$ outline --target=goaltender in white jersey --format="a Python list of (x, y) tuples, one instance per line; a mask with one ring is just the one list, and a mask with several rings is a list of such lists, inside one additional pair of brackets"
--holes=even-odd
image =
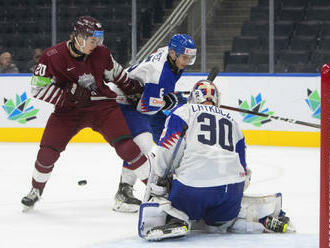
[[(206, 225), (215, 227), (222, 232), (259, 233), (267, 230), (275, 232), (285, 232), (289, 221), (281, 209), (281, 194), (256, 198), (248, 198), (242, 202), (245, 181), (247, 173), (245, 157), (245, 142), (244, 137), (238, 125), (229, 114), (225, 113), (219, 108), (219, 94), (213, 83), (206, 80), (202, 80), (196, 83), (191, 93), (187, 104), (174, 109), (166, 121), (165, 128), (157, 146), (153, 151), (155, 156), (152, 160), (152, 172), (149, 178), (145, 200), (151, 195), (152, 199), (141, 205), (139, 220), (139, 236), (149, 240), (156, 240), (187, 235), (189, 231), (191, 221), (203, 221)], [(171, 174), (175, 175), (168, 193), (164, 178)], [(258, 207), (259, 211), (255, 211)]]
[[(163, 134), (159, 142), (159, 146), (156, 152), (157, 163), (155, 169), (157, 175), (162, 175), (169, 163), (173, 155), (174, 149), (170, 149), (174, 143), (172, 139), (177, 139), (182, 129), (186, 124), (189, 127), (181, 144), (182, 149), (178, 149), (177, 159), (180, 159), (180, 165), (175, 171), (175, 178), (180, 182), (187, 186), (198, 187), (212, 187), (243, 182), (245, 179), (246, 170), (244, 137), (236, 122), (231, 117), (228, 113), (224, 113), (221, 109), (213, 105), (190, 104), (186, 104), (174, 111), (169, 119)], [(167, 152), (163, 152), (166, 148)]]

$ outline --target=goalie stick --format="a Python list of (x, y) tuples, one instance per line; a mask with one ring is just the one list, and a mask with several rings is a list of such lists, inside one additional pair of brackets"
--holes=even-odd
[[(178, 140), (175, 146), (169, 165), (166, 169), (162, 178), (166, 178), (168, 174), (174, 173), (173, 172), (176, 167), (176, 166), (174, 163), (175, 159), (182, 142), (184, 136), (188, 128), (188, 125), (184, 125), (181, 132)], [(150, 199), (151, 189), (149, 182), (150, 184), (149, 180), (146, 189), (146, 191), (144, 197), (144, 202), (146, 202)], [(154, 173), (153, 169), (151, 169), (151, 173), (149, 178), (153, 178), (154, 175), (152, 174)]]
[(208, 75), (207, 80), (211, 81), (212, 83), (216, 77), (217, 76), (219, 72), (219, 68), (216, 66), (212, 68)]

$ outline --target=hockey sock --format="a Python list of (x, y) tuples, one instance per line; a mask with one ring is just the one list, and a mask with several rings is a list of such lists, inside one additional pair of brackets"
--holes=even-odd
[(33, 173), (32, 182), (32, 186), (35, 188), (41, 189), (42, 190), (45, 186), (46, 182), (47, 182), (54, 167), (54, 163), (56, 162), (59, 157), (60, 153), (57, 151), (48, 147), (41, 147), (38, 153), (37, 159), (35, 163), (35, 167)]

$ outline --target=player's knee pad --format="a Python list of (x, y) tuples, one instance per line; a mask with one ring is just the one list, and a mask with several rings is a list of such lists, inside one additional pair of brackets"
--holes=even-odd
[(141, 153), (141, 151), (137, 145), (130, 137), (129, 139), (127, 139), (121, 140), (113, 144), (114, 147), (117, 153), (121, 158), (129, 163), (138, 157)]
[(138, 146), (134, 143), (132, 139), (125, 139), (114, 144), (114, 146), (119, 156), (128, 163), (128, 167), (127, 168), (131, 170), (134, 170), (137, 177), (142, 181), (147, 179), (149, 175), (150, 171), (150, 163), (148, 159), (141, 151)]
[(43, 147), (40, 147), (37, 157), (37, 161), (42, 165), (47, 167), (53, 165), (58, 159), (60, 155), (60, 152), (57, 150), (50, 147), (45, 146), (41, 146)]
[(33, 187), (41, 189), (44, 187), (49, 178), (54, 166), (54, 164), (60, 156), (60, 152), (50, 147), (42, 146), (39, 150), (35, 164), (35, 168), (32, 176), (33, 180), (32, 181)]

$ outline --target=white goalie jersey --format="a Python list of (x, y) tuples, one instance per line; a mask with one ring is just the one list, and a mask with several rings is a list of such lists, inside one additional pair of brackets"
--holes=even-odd
[[(244, 181), (246, 173), (245, 150), (245, 142), (244, 137), (237, 123), (231, 117), (228, 113), (224, 113), (220, 108), (211, 105), (191, 104), (186, 104), (175, 109), (167, 119), (162, 135), (154, 152), (156, 156), (155, 171), (159, 176), (163, 176), (168, 165), (172, 163), (175, 168), (175, 178), (187, 186), (198, 187), (210, 187), (236, 183)], [(186, 133), (182, 140), (181, 144), (177, 147), (177, 143), (181, 132), (184, 126), (188, 126)]]

